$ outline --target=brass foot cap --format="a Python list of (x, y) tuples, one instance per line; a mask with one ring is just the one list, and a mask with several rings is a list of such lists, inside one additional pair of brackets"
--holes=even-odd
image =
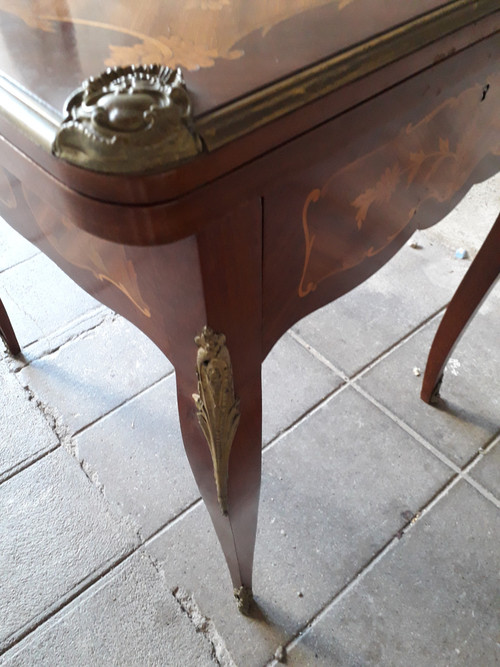
[(241, 613), (249, 616), (253, 600), (253, 594), (251, 589), (245, 586), (243, 586), (234, 589), (234, 595), (237, 601), (238, 609)]

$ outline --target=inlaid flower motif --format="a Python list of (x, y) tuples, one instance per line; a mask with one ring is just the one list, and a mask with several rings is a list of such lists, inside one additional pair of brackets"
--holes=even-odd
[(170, 37), (145, 38), (140, 42), (132, 46), (110, 46), (111, 56), (104, 62), (108, 66), (120, 65), (125, 66), (132, 62), (138, 64), (159, 63), (174, 68), (180, 66), (191, 71), (213, 66), (216, 58), (221, 57), (228, 59), (238, 59), (244, 54), (242, 50), (232, 50), (222, 56), (216, 49), (208, 49), (175, 35)]
[(230, 6), (232, 0), (189, 0), (185, 4), (185, 9), (197, 9), (213, 11), (218, 11), (222, 10), (226, 6)]
[(43, 15), (44, 11), (36, 11), (30, 6), (21, 6), (8, 0), (0, 0), (0, 10), (15, 16), (22, 20), (28, 27), (33, 28), (47, 32), (53, 32), (53, 24), (51, 20)]
[(368, 210), (373, 203), (382, 203), (390, 201), (392, 195), (396, 189), (396, 187), (400, 180), (401, 170), (398, 164), (394, 164), (392, 168), (387, 168), (382, 175), (374, 187), (368, 189), (356, 198), (351, 204), (358, 209), (356, 217), (357, 228), (360, 230), (367, 216)]

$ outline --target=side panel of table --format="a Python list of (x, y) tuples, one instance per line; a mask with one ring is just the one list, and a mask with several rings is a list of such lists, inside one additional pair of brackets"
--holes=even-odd
[(371, 275), (399, 249), (416, 228), (423, 228), (437, 222), (453, 209), (473, 183), (495, 173), (500, 167), (500, 39), (499, 35), (476, 45), (311, 132), (276, 152), (290, 169), (280, 182), (271, 184), (264, 197), (264, 308), (265, 352), (298, 319), (347, 292)]

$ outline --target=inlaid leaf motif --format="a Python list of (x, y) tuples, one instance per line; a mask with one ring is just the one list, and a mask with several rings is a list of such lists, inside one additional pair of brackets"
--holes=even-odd
[(185, 5), (185, 10), (194, 9), (198, 9), (212, 11), (218, 11), (222, 10), (225, 6), (230, 6), (232, 0), (188, 0)]
[[(111, 56), (104, 63), (108, 66), (126, 66), (132, 62), (138, 64), (147, 64), (153, 62), (174, 68), (180, 66), (191, 71), (213, 66), (216, 58), (222, 56), (214, 49), (208, 49), (175, 35), (170, 37), (145, 38), (140, 42), (132, 46), (110, 46)], [(233, 50), (223, 56), (228, 59), (236, 59), (244, 55), (242, 50)]]
[(422, 149), (417, 152), (410, 152), (409, 157), (410, 168), (409, 168), (407, 181), (408, 185), (413, 182), (418, 172), (422, 166), (426, 158), (425, 152)]
[(383, 203), (389, 201), (397, 186), (400, 180), (401, 170), (398, 164), (394, 164), (392, 168), (386, 168), (386, 169), (374, 187), (368, 189), (356, 198), (351, 204), (358, 209), (356, 217), (357, 228), (360, 230), (368, 214), (368, 210), (373, 203)]
[(4, 11), (19, 18), (29, 27), (48, 32), (54, 32), (53, 24), (49, 17), (43, 16), (44, 13), (39, 6), (38, 2), (35, 10), (30, 2), (28, 6), (19, 6), (21, 3), (14, 3), (10, 0), (0, 0), (0, 11)]
[(449, 139), (445, 139), (441, 138), (439, 140), (439, 152), (443, 154), (449, 154), (450, 151), (449, 146)]

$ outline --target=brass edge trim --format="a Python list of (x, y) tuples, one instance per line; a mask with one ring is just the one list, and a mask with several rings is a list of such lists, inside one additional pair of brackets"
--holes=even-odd
[(264, 125), (375, 71), (417, 51), (438, 39), (498, 11), (498, 0), (456, 0), (443, 7), (423, 15), (386, 33), (381, 34), (346, 51), (243, 98), (197, 118), (195, 124), (197, 132), (201, 136), (208, 151), (216, 149)]
[(52, 148), (52, 144), (58, 131), (62, 116), (31, 94), (26, 91), (17, 84), (0, 74), (0, 116), (4, 118), (32, 141), (50, 153)]

